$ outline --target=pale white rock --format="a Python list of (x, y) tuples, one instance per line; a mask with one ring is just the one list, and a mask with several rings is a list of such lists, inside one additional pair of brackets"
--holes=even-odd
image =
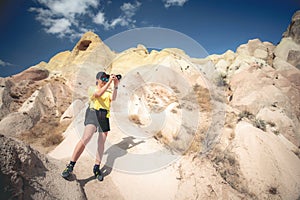
[(227, 74), (227, 68), (229, 67), (229, 63), (225, 60), (224, 59), (220, 59), (215, 66), (218, 72), (220, 72), (222, 74)]
[(290, 106), (289, 102), (289, 98), (279, 89), (273, 85), (273, 81), (271, 77), (267, 77), (270, 72), (265, 72), (262, 70), (257, 70), (253, 67), (243, 71), (232, 76), (230, 83), (233, 92), (232, 105), (236, 106), (241, 109), (247, 109), (254, 114), (255, 114), (262, 108), (266, 106), (271, 106), (273, 102), (278, 102), (286, 107)]
[(224, 55), (224, 59), (229, 63), (232, 63), (235, 59), (237, 55), (231, 50), (227, 50), (223, 55)]
[(62, 67), (67, 64), (66, 62), (68, 58), (71, 54), (71, 52), (69, 51), (63, 51), (65, 52), (61, 52), (52, 57), (49, 61), (46, 67), (48, 67), (46, 68), (50, 70), (53, 71), (51, 70), (56, 70), (60, 69), (63, 70)]
[(250, 193), (254, 193), (258, 199), (272, 199), (275, 197), (269, 192), (272, 186), (275, 188), (282, 199), (296, 199), (299, 197), (300, 189), (300, 159), (291, 151), (282, 142), (275, 134), (269, 134), (264, 132), (259, 129), (255, 128), (250, 124), (246, 122), (239, 122), (235, 129), (235, 135), (233, 149), (232, 151), (237, 155), (240, 168), (240, 174), (243, 174), (243, 178), (241, 178), (241, 183), (247, 188)]
[(254, 57), (259, 58), (265, 60), (268, 58), (268, 52), (266, 50), (260, 49), (259, 48), (255, 50), (253, 55)]
[(284, 61), (288, 61), (287, 60), (289, 53), (290, 50), (300, 51), (300, 45), (295, 42), (292, 38), (288, 37), (286, 38), (282, 38), (281, 42), (277, 45), (274, 51), (276, 57), (278, 57), (284, 60)]
[[(199, 70), (201, 74), (203, 78), (204, 77), (211, 80), (212, 78), (216, 73), (215, 74), (216, 70), (213, 61), (207, 57), (208, 58), (202, 59), (194, 59), (192, 58), (191, 60), (194, 66)], [(202, 84), (203, 82), (199, 83), (197, 84)], [(201, 77), (200, 79), (202, 79)], [(207, 87), (206, 85), (205, 87)]]
[(267, 49), (263, 46), (263, 43), (258, 39), (251, 39), (253, 40), (249, 40), (247, 44), (249, 53), (252, 57), (253, 56), (256, 49), (261, 48), (261, 49), (263, 48)]
[[(40, 96), (40, 91), (35, 91), (31, 96), (31, 97), (27, 99), (19, 109), (18, 112), (22, 113), (28, 116), (33, 119), (34, 123), (35, 124), (41, 117), (45, 112), (45, 106), (41, 103), (40, 99), (41, 95)], [(50, 101), (44, 101), (45, 105), (48, 103), (50, 103)], [(48, 98), (46, 96), (45, 98), (49, 99), (49, 97), (48, 95)], [(50, 98), (51, 99), (54, 97), (52, 96)], [(52, 105), (53, 107), (54, 103), (54, 101)]]
[(236, 59), (235, 59), (229, 67), (228, 69), (228, 73), (229, 77), (232, 76), (232, 75), (248, 69), (249, 69), (249, 67), (259, 61), (255, 58), (247, 55), (243, 55), (243, 54), (241, 55), (237, 55)]
[(223, 55), (214, 54), (210, 55), (206, 58), (210, 60), (208, 61), (210, 61), (214, 64), (216, 64), (221, 58), (222, 60), (224, 56)]
[(138, 125), (148, 125), (151, 123), (151, 119), (148, 106), (147, 105), (145, 102), (145, 97), (144, 95), (138, 96), (137, 94), (133, 94), (130, 98), (130, 100), (128, 103), (128, 116), (130, 120), (134, 123)]
[(243, 44), (241, 45), (237, 48), (236, 53), (239, 55), (250, 55), (250, 53), (249, 53), (247, 44)]
[(269, 53), (269, 54), (273, 53), (273, 52), (276, 47), (275, 45), (274, 45), (270, 42), (263, 42), (263, 44), (267, 49)]
[(275, 127), (274, 128), (278, 131), (290, 141), (297, 146), (299, 146), (300, 144), (300, 134), (299, 130), (296, 129), (297, 125), (299, 128), (299, 122), (296, 121), (294, 122), (298, 124), (294, 124), (293, 120), (285, 114), (284, 110), (278, 109), (277, 109), (273, 107), (272, 109), (266, 108), (261, 109), (256, 116), (259, 120), (260, 119), (264, 120), (267, 124), (270, 123), (275, 123)]
[(295, 68), (294, 66), (289, 63), (285, 60), (279, 57), (275, 57), (274, 62), (273, 60), (273, 64), (274, 68), (281, 71), (282, 70), (290, 70)]
[(67, 121), (71, 121), (73, 120), (75, 116), (77, 116), (80, 111), (84, 106), (83, 100), (82, 102), (80, 99), (76, 99), (76, 100), (71, 103), (71, 104), (63, 114), (60, 119), (60, 123), (62, 123), (66, 121), (69, 122)]

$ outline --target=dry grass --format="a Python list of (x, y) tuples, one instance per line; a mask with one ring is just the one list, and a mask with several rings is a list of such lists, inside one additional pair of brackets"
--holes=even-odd
[(201, 86), (196, 84), (196, 85), (193, 86), (193, 89), (196, 95), (197, 102), (200, 108), (200, 111), (203, 112), (211, 112), (212, 110), (211, 98), (209, 90), (206, 88), (201, 87)]
[(167, 138), (165, 138), (162, 132), (163, 131), (158, 131), (153, 137), (157, 140), (163, 143), (166, 147), (170, 148), (169, 143), (170, 145), (170, 143)]
[(65, 123), (61, 124), (59, 122), (59, 118), (52, 118), (44, 117), (32, 128), (29, 130), (21, 134), (20, 139), (29, 144), (38, 147), (53, 148), (61, 142), (62, 142), (63, 138), (62, 133), (66, 130), (69, 125), (69, 123)]
[(178, 112), (176, 109), (172, 109), (171, 112), (175, 114)]
[(178, 93), (176, 94), (180, 93), (179, 89), (175, 86), (172, 85), (171, 87), (170, 85), (171, 89), (175, 92), (173, 93)]
[(205, 135), (205, 132), (209, 129), (206, 127), (201, 127), (201, 129), (196, 132), (192, 142), (191, 143), (189, 147), (184, 154), (189, 154), (198, 153), (202, 151), (202, 143), (204, 139)]
[(208, 130), (211, 125), (212, 113), (212, 109), (211, 98), (209, 90), (200, 86), (201, 85), (195, 85), (193, 86), (193, 90), (195, 94), (196, 98), (196, 101), (203, 116), (202, 119), (205, 119), (200, 121), (198, 125), (198, 129), (195, 134), (193, 140), (190, 145), (188, 149), (186, 150), (185, 154), (200, 153), (202, 150), (203, 146), (203, 142), (206, 136)]
[[(264, 131), (266, 131), (267, 122), (266, 122), (263, 120), (258, 118), (254, 118), (256, 117), (250, 112), (245, 110), (240, 113), (239, 113), (238, 117), (237, 122), (244, 120), (248, 121), (255, 127), (260, 129)], [(275, 126), (275, 123), (269, 122), (267, 123), (270, 124), (271, 127)]]
[(141, 121), (138, 115), (134, 114), (136, 115), (131, 115), (127, 118), (129, 118), (129, 120), (138, 125), (143, 125), (141, 122)]
[(55, 78), (50, 80), (49, 86), (53, 93), (56, 100), (56, 104), (55, 107), (49, 108), (46, 111), (44, 116), (42, 116), (40, 120), (29, 130), (21, 134), (20, 139), (29, 144), (37, 148), (41, 151), (53, 148), (57, 145), (63, 140), (62, 133), (66, 130), (70, 123), (71, 122), (67, 122), (61, 123), (59, 121), (61, 116), (71, 103), (71, 91), (69, 91), (69, 88), (64, 85), (64, 80), (60, 78)]
[(240, 166), (235, 154), (229, 151), (231, 150), (227, 149), (224, 151), (219, 148), (215, 148), (213, 152), (210, 155), (212, 160), (214, 164), (214, 167), (216, 170), (227, 183), (234, 189), (246, 195), (251, 199), (257, 199), (257, 198), (253, 193), (249, 192), (248, 187), (244, 182), (240, 172)]
[(54, 134), (53, 134), (46, 136), (46, 137), (42, 143), (43, 146), (47, 147), (57, 145), (63, 141), (63, 137), (62, 134), (58, 133), (58, 134), (56, 133)]

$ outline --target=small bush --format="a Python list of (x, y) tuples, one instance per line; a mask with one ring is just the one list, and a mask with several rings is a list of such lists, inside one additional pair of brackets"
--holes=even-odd
[(254, 126), (264, 131), (266, 131), (266, 124), (264, 120), (260, 119), (255, 119), (254, 124)]
[(175, 114), (177, 113), (177, 110), (176, 109), (172, 109), (171, 112)]
[(130, 115), (129, 118), (129, 120), (138, 125), (142, 125), (140, 118), (138, 115)]
[(216, 83), (218, 87), (223, 87), (228, 85), (227, 81), (226, 83), (226, 77), (228, 77), (224, 74), (220, 74), (216, 79)]
[(243, 111), (242, 112), (238, 114), (238, 122), (242, 120), (243, 118), (252, 119), (254, 118), (254, 115), (248, 111), (245, 110)]
[(45, 147), (54, 146), (52, 145), (57, 145), (61, 142), (63, 141), (63, 136), (60, 134), (51, 134), (47, 136), (42, 143), (43, 146)]
[(176, 93), (180, 93), (180, 90), (175, 86), (170, 86), (172, 90)]
[(279, 135), (280, 134), (279, 130), (275, 130), (272, 132), (276, 135)]
[(292, 151), (300, 160), (300, 152), (299, 148), (297, 149), (293, 149)]
[(267, 122), (271, 127), (275, 127), (277, 125), (273, 122), (269, 122), (271, 121)]
[(270, 187), (269, 192), (270, 194), (275, 195), (278, 193), (277, 188), (275, 187)]

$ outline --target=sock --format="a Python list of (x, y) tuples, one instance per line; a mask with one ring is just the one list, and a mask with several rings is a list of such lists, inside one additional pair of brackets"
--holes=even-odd
[(76, 163), (77, 162), (72, 161), (71, 160), (69, 164), (73, 166), (74, 167)]
[(95, 172), (99, 170), (100, 165), (95, 164), (93, 170)]

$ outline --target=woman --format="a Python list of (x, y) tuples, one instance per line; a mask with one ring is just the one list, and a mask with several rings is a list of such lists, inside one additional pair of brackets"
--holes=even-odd
[[(90, 140), (92, 136), (95, 132), (98, 132), (98, 148), (97, 148), (95, 164), (93, 170), (95, 177), (102, 182), (103, 178), (102, 172), (99, 169), (104, 150), (104, 145), (107, 135), (110, 130), (109, 120), (110, 112), (110, 107), (111, 101), (116, 99), (119, 81), (115, 75), (110, 76), (103, 72), (99, 72), (96, 76), (96, 87), (91, 87), (89, 90), (89, 106), (86, 111), (85, 119), (84, 124), (85, 126), (84, 133), (81, 139), (77, 144), (75, 148), (70, 162), (62, 173), (62, 177), (67, 178), (71, 173), (78, 159), (84, 150), (86, 145)], [(112, 94), (107, 90), (112, 82), (114, 82), (114, 89)]]

